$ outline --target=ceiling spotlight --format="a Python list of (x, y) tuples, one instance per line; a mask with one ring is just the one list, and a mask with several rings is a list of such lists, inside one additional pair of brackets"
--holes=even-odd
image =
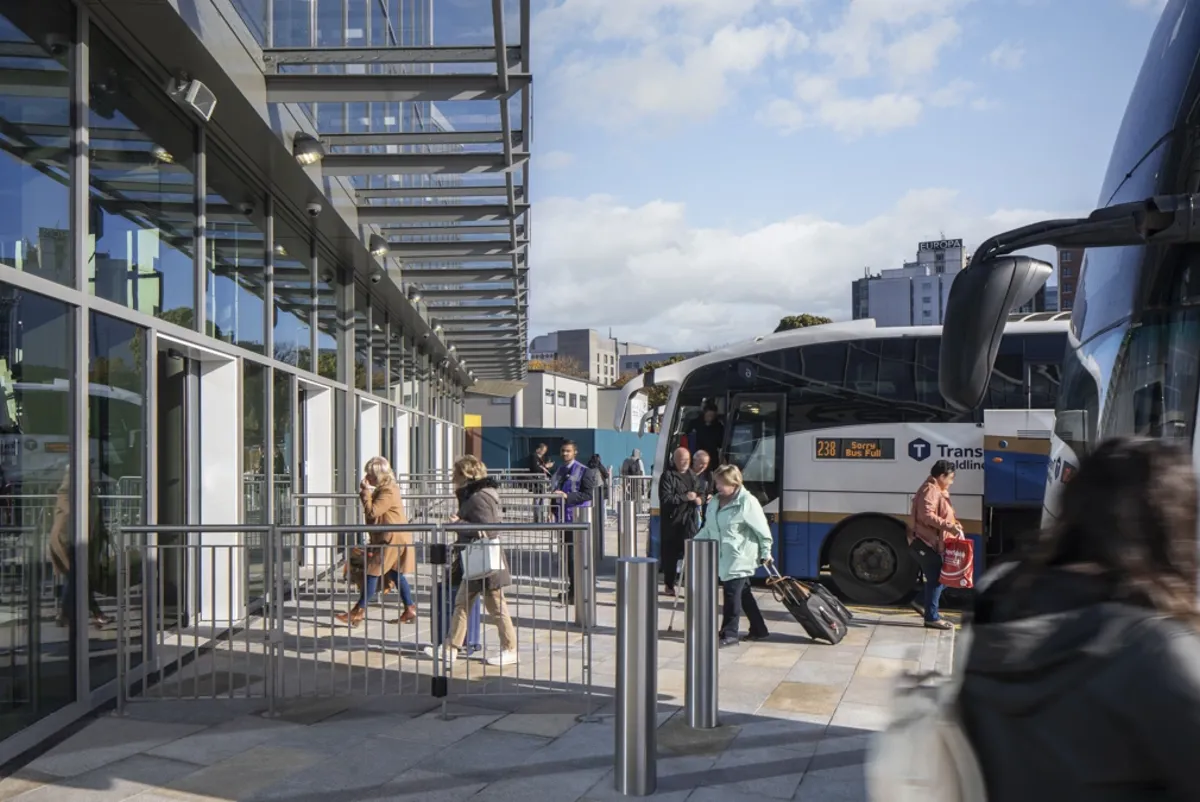
[(286, 257), (288, 253), (285, 247), (282, 243), (277, 243), (274, 247), (274, 253), (278, 256), (282, 257)]
[(416, 304), (420, 302), (422, 297), (420, 291), (414, 287), (410, 287), (409, 293), (409, 297), (412, 303)]
[(161, 146), (156, 145), (152, 148), (151, 153), (152, 157), (158, 161), (167, 164), (175, 164), (175, 158), (171, 153)]
[(304, 166), (310, 166), (322, 160), (325, 155), (325, 148), (315, 137), (303, 132), (298, 132), (293, 139), (293, 154), (298, 163)]
[(444, 330), (442, 324), (438, 324), (434, 326), (433, 331), (436, 334), (440, 336)]
[(456, 352), (456, 345), (451, 344), (448, 348), (449, 352), (453, 353)]
[(380, 258), (386, 256), (390, 250), (390, 244), (386, 238), (378, 234), (372, 234), (369, 239), (368, 244), (368, 248), (371, 255)]

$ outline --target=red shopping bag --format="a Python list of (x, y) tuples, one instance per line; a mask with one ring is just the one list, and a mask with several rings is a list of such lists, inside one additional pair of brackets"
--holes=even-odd
[(974, 569), (973, 546), (972, 542), (966, 538), (946, 538), (945, 543), (945, 548), (943, 556), (943, 565), (940, 577), (940, 584), (951, 588), (966, 589), (973, 588)]

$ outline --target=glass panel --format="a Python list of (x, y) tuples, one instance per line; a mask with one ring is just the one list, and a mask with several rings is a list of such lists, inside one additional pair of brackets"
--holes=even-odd
[(339, 380), (338, 370), (337, 311), (337, 295), (333, 283), (333, 275), (330, 271), (316, 284), (318, 308), (318, 346), (319, 352), (317, 370), (320, 376), (333, 380)]
[[(51, 31), (69, 42), (72, 25), (71, 5), (60, 0), (34, 3), (5, 3), (5, 16), (0, 16), (0, 39), (17, 55), (0, 60), (0, 68), (9, 73), (0, 87), (0, 189), (0, 264), (24, 270), (65, 285), (74, 284), (74, 274), (69, 245), (69, 176), (70, 132), (68, 51), (52, 58), (43, 45)], [(20, 75), (37, 76), (37, 84)]]
[(273, 450), (275, 474), (275, 507), (277, 518), (286, 514), (292, 505), (294, 452), (294, 434), (293, 421), (295, 402), (295, 381), (293, 375), (276, 369), (273, 378), (274, 406)]
[(367, 316), (368, 302), (364, 292), (360, 287), (356, 287), (356, 305), (354, 317), (354, 339), (355, 367), (354, 386), (361, 390), (367, 390), (369, 351), (369, 334), (367, 330)]
[[(94, 617), (100, 610), (98, 599), (115, 597), (117, 580), (115, 542), (116, 526), (143, 524), (144, 507), (145, 443), (147, 395), (144, 362), (146, 343), (145, 329), (127, 322), (93, 313), (91, 317), (88, 399), (89, 415), (89, 457), (93, 467), (92, 480), (95, 484), (89, 546), (89, 609)], [(116, 659), (111, 640), (94, 636), (90, 641), (90, 684), (93, 690), (116, 678)], [(135, 554), (130, 565), (131, 586), (140, 584), (142, 572)]]
[(91, 232), (88, 255), (89, 287), (94, 295), (189, 328), (194, 326), (194, 158), (195, 140), (194, 127), (185, 122), (157, 85), (145, 92), (129, 86), (141, 73), (115, 45), (94, 26), (91, 30), (90, 67), (92, 78), (89, 111), (91, 146), (90, 176)]
[[(217, 191), (210, 180), (207, 198), (205, 247), (207, 326), (209, 335), (260, 354), (264, 354), (265, 242), (261, 213), (256, 211), (253, 218), (244, 214), (226, 200), (230, 197), (244, 197), (239, 187)], [(209, 161), (210, 176), (228, 173), (211, 155)], [(253, 204), (256, 210), (263, 207), (262, 202)]]
[(373, 321), (371, 335), (371, 344), (372, 378), (371, 389), (373, 394), (386, 397), (389, 387), (387, 371), (388, 342), (386, 337), (385, 316), (381, 309), (375, 308), (373, 312)]
[(267, 443), (266, 430), (266, 367), (249, 361), (243, 361), (243, 464), (244, 522), (251, 524), (265, 524), (265, 486)]
[(780, 403), (772, 400), (744, 399), (739, 401), (732, 415), (725, 461), (739, 467), (743, 474), (746, 489), (765, 505), (779, 497), (779, 484), (777, 480), (777, 447), (780, 430)]
[(0, 385), (5, 393), (0, 409), (0, 542), (3, 554), (0, 571), (4, 592), (0, 597), (3, 637), (0, 648), (0, 737), (6, 737), (75, 700), (74, 604), (75, 590), (85, 579), (75, 575), (73, 509), (67, 476), (72, 448), (70, 405), (74, 387), (72, 364), (74, 339), (68, 305), (0, 284)]
[(397, 332), (398, 325), (393, 323), (391, 347), (389, 353), (389, 380), (391, 385), (389, 396), (392, 402), (398, 405), (404, 404), (404, 370), (406, 342), (404, 337)]
[(277, 231), (274, 264), (274, 285), (275, 299), (274, 322), (274, 344), (275, 358), (285, 363), (307, 370), (311, 369), (310, 315), (314, 288), (311, 271), (310, 244), (304, 239), (290, 233), (276, 216)]

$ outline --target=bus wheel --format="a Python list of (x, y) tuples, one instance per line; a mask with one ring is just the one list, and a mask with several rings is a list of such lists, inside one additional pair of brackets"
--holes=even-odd
[(838, 532), (829, 550), (829, 560), (833, 577), (838, 588), (851, 602), (868, 605), (890, 605), (901, 601), (911, 593), (917, 582), (919, 567), (909, 550), (904, 527), (892, 519), (871, 516), (851, 521)]

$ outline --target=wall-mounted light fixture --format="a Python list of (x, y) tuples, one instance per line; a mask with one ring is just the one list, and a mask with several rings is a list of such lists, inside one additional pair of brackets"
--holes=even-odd
[(325, 155), (325, 148), (315, 137), (303, 132), (298, 132), (293, 139), (293, 155), (297, 162), (305, 167), (315, 164), (323, 159)]
[(386, 238), (378, 234), (373, 234), (369, 237), (368, 244), (368, 249), (372, 256), (379, 258), (386, 256), (390, 250), (390, 244)]

